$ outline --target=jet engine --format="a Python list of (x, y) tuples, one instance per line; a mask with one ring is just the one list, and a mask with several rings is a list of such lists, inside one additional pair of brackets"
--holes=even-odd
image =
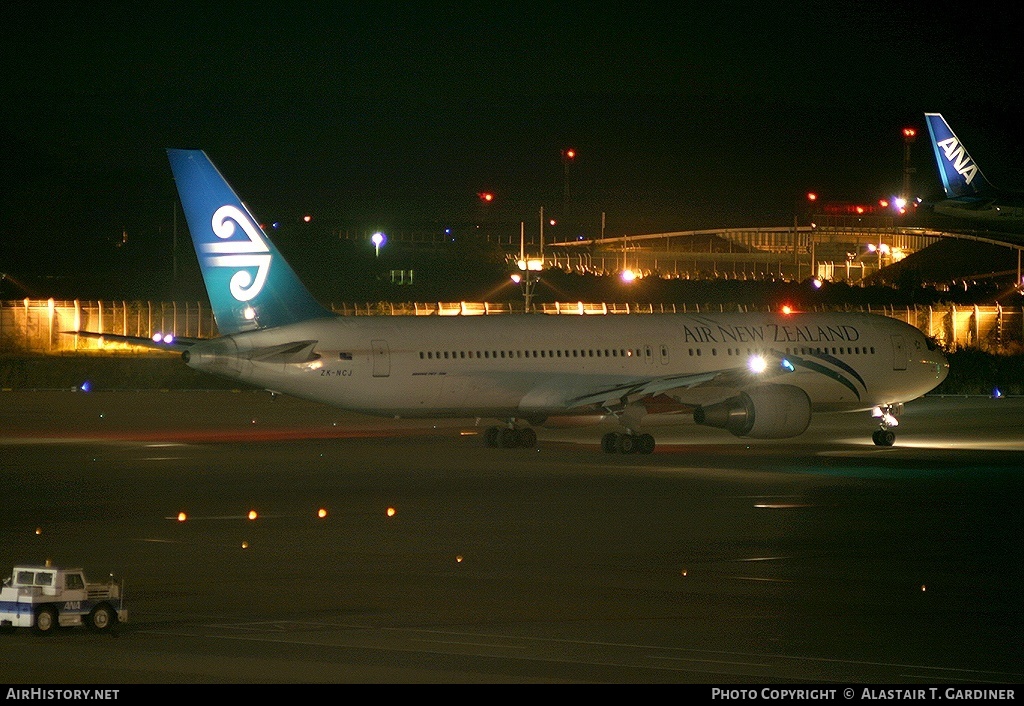
[(693, 415), (696, 424), (726, 429), (738, 437), (763, 438), (785, 438), (797, 436), (804, 432), (809, 425), (811, 414), (810, 400), (802, 389), (789, 385), (767, 384), (748, 389), (727, 400), (695, 409)]

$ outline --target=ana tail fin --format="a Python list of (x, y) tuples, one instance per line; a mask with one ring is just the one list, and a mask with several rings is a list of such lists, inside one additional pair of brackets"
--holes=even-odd
[(925, 118), (946, 196), (950, 198), (983, 196), (995, 190), (984, 176), (977, 164), (968, 153), (963, 144), (954, 134), (940, 113), (925, 113)]
[(168, 157), (197, 255), (219, 333), (223, 336), (254, 329), (274, 327), (305, 320), (334, 315), (314, 299), (204, 152), (200, 150), (167, 149)]

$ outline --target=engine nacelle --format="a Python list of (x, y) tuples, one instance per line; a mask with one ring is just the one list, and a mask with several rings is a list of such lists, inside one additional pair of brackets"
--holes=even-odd
[(808, 428), (811, 416), (810, 400), (802, 389), (789, 385), (768, 384), (748, 389), (722, 402), (697, 408), (692, 415), (697, 424), (725, 429), (739, 437), (762, 438), (786, 438), (800, 435)]

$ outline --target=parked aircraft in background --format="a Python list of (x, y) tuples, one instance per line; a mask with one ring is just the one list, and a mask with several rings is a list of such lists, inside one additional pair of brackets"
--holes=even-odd
[(935, 212), (956, 217), (993, 222), (1018, 223), (1024, 222), (1024, 193), (1010, 192), (994, 187), (986, 178), (963, 144), (952, 131), (940, 113), (924, 113), (932, 145), (945, 193), (946, 199), (935, 204)]
[(787, 438), (803, 433), (815, 412), (871, 411), (879, 423), (872, 439), (879, 445), (892, 445), (897, 414), (903, 403), (931, 391), (947, 375), (947, 360), (917, 328), (883, 316), (849, 313), (764, 313), (556, 316), (537, 314), (491, 316), (361, 317), (335, 315), (316, 302), (203, 151), (172, 149), (167, 151), (213, 309), (219, 336), (208, 339), (153, 340), (103, 334), (105, 338), (180, 350), (188, 366), (274, 391), (368, 414), (404, 417), (463, 417), (501, 420), (484, 434), (491, 447), (534, 446), (537, 438), (532, 426), (563, 418), (613, 416), (622, 429), (602, 436), (602, 449), (609, 453), (650, 453), (656, 445), (652, 435), (642, 431), (644, 416), (652, 409), (691, 410), (696, 423), (724, 429), (742, 438)]

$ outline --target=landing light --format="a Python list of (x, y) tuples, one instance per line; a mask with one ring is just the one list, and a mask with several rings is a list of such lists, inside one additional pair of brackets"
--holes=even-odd
[(621, 279), (626, 283), (632, 282), (636, 279), (638, 275), (633, 271), (629, 269), (625, 269), (621, 274)]
[(882, 410), (881, 408), (876, 406), (871, 411), (871, 416), (874, 418), (880, 418), (884, 424), (890, 427), (895, 427), (899, 424), (898, 420), (894, 415), (887, 411)]
[(748, 367), (750, 371), (756, 374), (763, 373), (767, 367), (767, 362), (762, 356), (754, 355), (748, 359)]

